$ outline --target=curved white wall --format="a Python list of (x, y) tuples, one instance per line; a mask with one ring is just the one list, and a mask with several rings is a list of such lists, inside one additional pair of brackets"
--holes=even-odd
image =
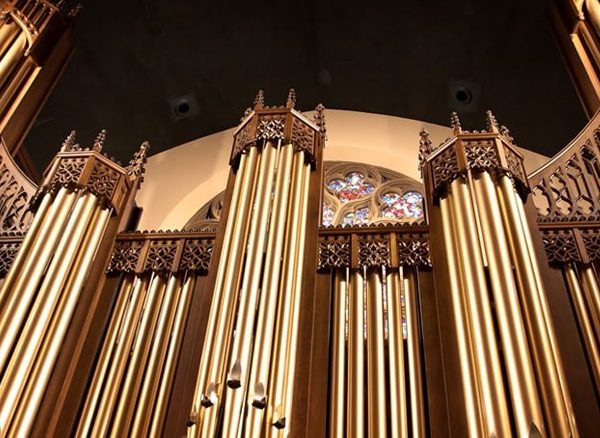
[[(229, 129), (193, 141), (152, 156), (148, 160), (145, 181), (137, 197), (138, 205), (144, 208), (139, 229), (180, 229), (202, 205), (225, 188), (229, 168), (228, 164), (234, 129)], [(328, 138), (324, 155), (324, 160), (352, 161), (375, 165), (397, 171), (418, 180), (420, 176), (417, 170), (419, 132), (423, 127), (430, 132), (432, 141), (435, 146), (452, 135), (450, 128), (414, 120), (370, 113), (327, 109), (326, 114)], [(525, 167), (529, 173), (548, 160), (546, 156), (522, 149), (525, 156)]]

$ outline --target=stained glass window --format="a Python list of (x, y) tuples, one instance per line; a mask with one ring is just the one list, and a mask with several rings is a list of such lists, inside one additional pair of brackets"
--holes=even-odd
[(338, 178), (330, 180), (327, 184), (328, 189), (337, 196), (340, 201), (344, 203), (358, 199), (373, 192), (374, 188), (373, 184), (365, 181), (365, 175), (360, 172), (351, 172), (346, 175), (344, 179), (340, 179)]
[(421, 194), (417, 192), (411, 191), (402, 195), (396, 192), (388, 192), (382, 195), (380, 198), (383, 204), (380, 213), (380, 217), (395, 219), (419, 219), (423, 217), (423, 198)]
[(369, 223), (370, 219), (370, 213), (368, 207), (364, 207), (356, 210), (355, 211), (351, 211), (345, 214), (343, 218), (343, 225), (353, 225), (351, 226), (361, 225)]
[(333, 224), (334, 215), (334, 211), (328, 203), (324, 202), (322, 206), (323, 210), (322, 211), (322, 224), (325, 226), (329, 226)]

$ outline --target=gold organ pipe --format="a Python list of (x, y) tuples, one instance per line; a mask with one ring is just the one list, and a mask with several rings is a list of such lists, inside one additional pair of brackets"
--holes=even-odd
[(56, 308), (50, 325), (44, 337), (44, 341), (35, 360), (35, 364), (27, 380), (27, 385), (12, 423), (12, 429), (17, 433), (28, 435), (33, 423), (61, 348), (65, 336), (83, 289), (96, 253), (102, 240), (111, 215), (111, 209), (95, 207), (96, 212), (89, 226), (81, 247), (78, 251), (77, 259), (73, 266), (67, 282), (63, 288), (59, 303)]
[(5, 22), (0, 29), (0, 56), (4, 56), (5, 52), (13, 41), (20, 29), (16, 23), (13, 21), (9, 23)]
[(239, 280), (241, 260), (247, 227), (247, 219), (251, 202), (257, 163), (258, 159), (256, 147), (251, 147), (247, 154), (242, 155), (239, 168), (241, 172), (235, 179), (229, 216), (227, 222), (223, 244), (223, 253), (219, 259), (219, 263), (205, 337), (205, 343), (200, 361), (200, 365), (192, 407), (192, 415), (197, 415), (196, 424), (188, 429), (188, 436), (197, 436), (197, 429), (201, 422), (205, 412), (212, 406), (221, 388), (215, 386), (222, 385), (222, 379), (218, 378), (223, 372), (224, 353), (228, 350), (229, 337), (226, 332), (233, 313), (233, 307), (237, 299), (237, 284)]
[(533, 357), (540, 378), (542, 399), (548, 414), (546, 418), (550, 436), (578, 436), (570, 397), (567, 391), (562, 359), (559, 353), (554, 329), (540, 274), (537, 266), (535, 253), (522, 202), (515, 190), (511, 180), (506, 176), (500, 176), (497, 189), (500, 201), (501, 213), (509, 240), (509, 244), (519, 288), (523, 291), (520, 295), (523, 301), (523, 308), (534, 345)]
[(104, 387), (95, 417), (93, 421), (92, 437), (107, 437), (112, 413), (115, 405), (125, 370), (132, 346), (135, 330), (138, 325), (147, 293), (148, 279), (145, 277), (136, 277), (132, 290), (129, 304), (123, 318), (117, 337), (114, 354), (111, 360), (111, 367), (104, 383)]
[(151, 420), (152, 410), (160, 381), (161, 373), (166, 356), (169, 340), (177, 309), (177, 302), (181, 289), (181, 283), (178, 275), (172, 275), (169, 279), (160, 312), (159, 317), (152, 342), (150, 354), (148, 358), (147, 364), (141, 384), (140, 394), (137, 401), (130, 436), (139, 437), (143, 437), (147, 436)]
[(230, 355), (225, 400), (223, 423), (221, 432), (223, 436), (233, 436), (237, 434), (242, 420), (241, 414), (244, 398), (247, 391), (257, 306), (259, 298), (259, 290), (267, 232), (277, 151), (270, 143), (266, 143), (262, 152), (257, 185), (247, 247), (237, 320), (235, 326), (235, 335)]
[(3, 310), (4, 304), (13, 284), (18, 278), (30, 254), (31, 249), (34, 245), (45, 223), (45, 219), (52, 202), (53, 195), (47, 192), (43, 197), (38, 209), (26, 234), (19, 250), (4, 280), (0, 289), (0, 309)]
[(404, 342), (402, 320), (401, 288), (398, 270), (392, 268), (387, 274), (386, 278), (387, 298), (388, 324), (388, 356), (389, 360), (390, 418), (390, 437), (397, 438), (408, 438), (408, 421), (406, 393), (406, 381), (404, 363)]
[(35, 296), (39, 283), (50, 260), (56, 244), (62, 233), (72, 207), (76, 199), (76, 195), (62, 188), (55, 197), (48, 212), (44, 217), (38, 232), (31, 245), (29, 253), (24, 255), (23, 264), (19, 272), (15, 272), (14, 282), (7, 280), (3, 285), (3, 295), (7, 298), (0, 318), (0, 371), (3, 370), (8, 360), (15, 341), (19, 335), (19, 330), (25, 319), (31, 303)]
[(448, 199), (451, 194), (446, 197), (442, 197), (439, 202), (442, 222), (446, 261), (448, 265), (449, 287), (455, 326), (462, 384), (465, 401), (465, 411), (471, 414), (467, 416), (469, 436), (473, 438), (484, 436), (484, 423), (481, 417), (479, 387), (475, 366), (473, 346), (471, 339), (470, 327), (467, 321), (468, 315), (466, 310), (467, 304), (466, 299), (461, 292), (458, 265), (458, 256), (453, 234), (452, 221), (452, 203)]
[[(226, 362), (230, 344), (237, 301), (239, 294), (239, 285), (242, 267), (242, 260), (247, 237), (249, 217), (251, 211), (256, 183), (256, 172), (260, 159), (256, 147), (251, 147), (248, 152), (247, 169), (244, 173), (238, 208), (231, 211), (234, 221), (233, 234), (230, 250), (223, 267), (225, 271), (222, 284), (222, 289), (215, 286), (214, 295), (221, 295), (221, 299), (217, 301), (213, 297), (213, 302), (218, 302), (217, 306), (211, 308), (209, 319), (209, 326), (214, 323), (214, 337), (209, 337), (207, 329), (206, 341), (208, 345), (203, 349), (200, 369), (202, 373), (206, 369), (206, 377), (202, 380), (203, 390), (201, 395), (205, 402), (201, 407), (199, 427), (202, 437), (215, 437), (218, 417), (218, 408), (222, 400), (222, 395)], [(200, 374), (199, 379), (204, 377)]]
[(403, 270), (404, 293), (406, 313), (408, 361), (409, 365), (409, 378), (411, 418), (413, 437), (426, 437), (425, 416), (425, 408), (423, 384), (421, 352), (421, 345), (419, 333), (419, 310), (417, 304), (417, 291), (415, 274), (414, 269), (407, 268)]
[(149, 436), (154, 437), (161, 436), (169, 394), (175, 373), (176, 362), (178, 357), (183, 339), (184, 331), (188, 314), (195, 282), (195, 274), (188, 274), (178, 295), (177, 308), (172, 328), (165, 360), (157, 392), (155, 404), (153, 412), (151, 416), (151, 422)]
[(96, 368), (90, 388), (87, 394), (83, 410), (75, 436), (80, 437), (89, 437), (94, 419), (96, 410), (101, 394), (104, 380), (108, 371), (116, 344), (119, 328), (123, 322), (123, 317), (131, 298), (131, 292), (133, 285), (133, 277), (127, 275), (124, 279), (120, 287), (114, 311), (110, 321), (106, 337), (102, 347), (101, 352)]
[(347, 273), (345, 268), (335, 270), (333, 277), (333, 305), (331, 377), (329, 428), (329, 437), (334, 438), (345, 438), (345, 419), (346, 383), (345, 375), (346, 367), (346, 317)]
[(566, 265), (564, 269), (566, 280), (574, 305), (582, 331), (583, 338), (586, 346), (586, 350), (593, 372), (594, 379), (597, 387), (600, 387), (600, 353), (598, 344), (598, 340), (594, 335), (593, 327), (588, 314), (586, 305), (579, 281), (573, 267)]
[(117, 405), (113, 422), (109, 436), (118, 438), (128, 436), (133, 414), (138, 396), (144, 371), (152, 344), (152, 339), (158, 319), (165, 292), (165, 282), (162, 276), (155, 274), (150, 286), (131, 352), (122, 388)]
[(462, 293), (467, 304), (467, 312), (472, 338), (474, 355), (479, 382), (479, 388), (486, 428), (486, 436), (496, 435), (498, 437), (510, 436), (510, 426), (500, 362), (488, 292), (482, 261), (481, 249), (475, 223), (469, 188), (463, 179), (456, 179), (451, 184), (449, 198), (452, 202), (452, 208), (454, 235), (456, 241), (458, 257)]
[(347, 412), (347, 436), (351, 438), (363, 438), (365, 434), (364, 413), (365, 415), (364, 382), (364, 280), (360, 270), (356, 270), (352, 272), (351, 285), (349, 291), (349, 297), (348, 352), (348, 382), (347, 399), (348, 403)]
[(25, 33), (21, 32), (6, 52), (0, 59), (0, 89), (3, 88), (10, 75), (21, 59), (25, 52), (27, 41)]
[(277, 174), (266, 254), (266, 260), (263, 275), (261, 296), (256, 324), (254, 348), (252, 360), (247, 398), (249, 412), (245, 427), (247, 436), (257, 438), (262, 436), (263, 418), (267, 400), (267, 393), (271, 361), (272, 348), (275, 330), (275, 319), (277, 310), (281, 268), (281, 260), (283, 252), (288, 201), (290, 194), (291, 179), (293, 156), (293, 147), (290, 143), (282, 147), (278, 159)]
[(45, 334), (59, 300), (60, 294), (68, 278), (69, 272), (85, 234), (87, 227), (96, 205), (96, 198), (90, 194), (86, 194), (79, 198), (65, 228), (64, 235), (69, 237), (61, 239), (39, 291), (15, 346), (0, 384), (0, 429), (6, 429), (16, 408), (19, 397), (24, 388)]
[(509, 376), (508, 383), (510, 390), (517, 434), (521, 436), (528, 436), (533, 424), (544, 434), (545, 428), (541, 406), (537, 393), (536, 379), (530, 355), (517, 292), (512, 272), (512, 268), (503, 225), (497, 214), (500, 210), (493, 182), (488, 172), (482, 172), (473, 179), (473, 186), (479, 213), (482, 218), (481, 223), (484, 242), (489, 262), (490, 279), (497, 310), (496, 314), (504, 352), (506, 371)]
[(581, 281), (588, 305), (589, 312), (594, 325), (596, 335), (600, 340), (600, 292), (595, 272), (592, 266), (589, 265), (580, 267), (581, 277)]
[(385, 364), (383, 291), (380, 274), (375, 269), (367, 273), (367, 339), (368, 411), (368, 436), (385, 438), (387, 434), (386, 401), (386, 390), (387, 386)]
[(292, 406), (293, 386), (291, 382), (295, 377), (298, 320), (299, 316), (304, 255), (304, 238), (306, 230), (306, 221), (308, 190), (310, 179), (310, 166), (305, 163), (304, 151), (294, 153), (294, 175), (292, 189), (291, 209), (288, 218), (288, 230), (284, 261), (284, 280), (283, 295), (280, 301), (281, 305), (278, 314), (278, 319), (276, 339), (270, 386), (270, 400), (271, 416), (267, 430), (267, 436), (289, 435), (289, 429), (291, 424), (290, 417)]
[(15, 94), (20, 90), (25, 78), (31, 74), (35, 70), (36, 66), (31, 59), (26, 59), (20, 67), (8, 85), (6, 89), (2, 91), (0, 98), (0, 114), (1, 116), (8, 107), (14, 103)]

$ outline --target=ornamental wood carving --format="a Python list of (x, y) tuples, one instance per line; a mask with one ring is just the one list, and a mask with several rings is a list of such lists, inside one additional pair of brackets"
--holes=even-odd
[(377, 268), (383, 266), (389, 267), (391, 265), (390, 252), (389, 236), (383, 235), (361, 235), (359, 238), (359, 248), (358, 253), (360, 266), (366, 268)]
[(545, 250), (548, 258), (548, 262), (552, 264), (562, 264), (574, 262), (581, 262), (582, 258), (572, 230), (561, 230), (557, 231), (543, 231), (542, 233)]
[(123, 233), (118, 235), (108, 269), (108, 273), (133, 273), (154, 272), (158, 273), (188, 271), (207, 273), (212, 256), (214, 243), (214, 234), (206, 233), (171, 231), (150, 231), (146, 232)]
[(595, 221), (600, 220), (600, 113), (597, 113), (579, 135), (551, 160), (530, 176), (534, 204), (538, 211), (538, 222), (545, 223), (571, 222), (575, 223)]
[(330, 236), (319, 239), (319, 256), (317, 270), (341, 268), (350, 266), (351, 259), (350, 246), (350, 235), (345, 236)]
[(445, 141), (437, 148), (432, 148), (428, 133), (422, 130), (419, 154), (419, 166), (426, 184), (427, 190), (433, 193), (435, 203), (443, 195), (452, 181), (471, 172), (488, 172), (494, 177), (506, 175), (512, 179), (519, 194), (525, 200), (530, 190), (523, 164), (523, 156), (517, 149), (507, 128), (499, 127), (492, 113), (488, 111), (487, 116), (487, 131), (471, 131), (463, 130), (456, 114), (452, 114), (452, 125), (455, 136)]
[(260, 90), (252, 108), (246, 111), (241, 124), (234, 135), (234, 141), (231, 154), (230, 163), (236, 167), (240, 155), (249, 148), (253, 146), (261, 147), (264, 142), (268, 141), (288, 143), (292, 143), (295, 149), (306, 153), (308, 161), (314, 164), (315, 148), (324, 143), (326, 130), (323, 105), (317, 106), (315, 120), (310, 120), (294, 108), (296, 99), (293, 91), (291, 89), (285, 106), (268, 107), (264, 105), (264, 96)]
[(26, 177), (12, 159), (4, 144), (0, 142), (0, 234), (19, 232), (25, 231), (29, 226), (33, 218), (33, 214), (29, 209), (29, 204), (37, 189), (34, 183)]

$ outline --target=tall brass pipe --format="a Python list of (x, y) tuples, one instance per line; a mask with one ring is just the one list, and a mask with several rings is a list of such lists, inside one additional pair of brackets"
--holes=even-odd
[(26, 263), (30, 255), (31, 248), (33, 247), (45, 223), (45, 219), (48, 213), (53, 197), (51, 193), (46, 193), (43, 197), (39, 207), (25, 236), (18, 252), (4, 280), (0, 289), (0, 314), (4, 313), (4, 305), (11, 290), (12, 286), (18, 278)]
[[(223, 379), (225, 354), (228, 350), (230, 338), (228, 329), (231, 325), (234, 305), (237, 299), (238, 286), (241, 268), (241, 259), (246, 238), (247, 224), (247, 219), (253, 195), (258, 157), (256, 147), (251, 147), (246, 156), (243, 155), (240, 165), (241, 176), (236, 177), (231, 207), (227, 221), (226, 230), (223, 247), (224, 254), (220, 257), (219, 262), (205, 339), (205, 344), (202, 353), (192, 409), (192, 415), (197, 415), (196, 424), (188, 430), (188, 436), (198, 436), (200, 423), (204, 421), (204, 415), (214, 404), (222, 389)], [(207, 430), (211, 430), (215, 425), (216, 409), (212, 409), (208, 416), (213, 419)], [(233, 202), (237, 191), (237, 199)]]
[(550, 436), (578, 436), (571, 400), (568, 393), (562, 359), (558, 350), (556, 336), (541, 277), (537, 264), (536, 256), (521, 199), (515, 191), (511, 180), (506, 175), (499, 178), (497, 190), (500, 201), (501, 214), (509, 240), (509, 245), (517, 279), (521, 292), (522, 306), (530, 335), (529, 338), (534, 346), (533, 357), (539, 379), (542, 398), (547, 413), (546, 418)]
[(60, 189), (41, 225), (28, 254), (25, 259), (22, 267), (13, 282), (6, 281), (3, 285), (3, 295), (7, 298), (0, 318), (0, 372), (4, 368), (9, 359), (11, 351), (17, 338), (30, 306), (35, 295), (42, 277), (50, 260), (56, 244), (62, 234), (63, 230), (76, 198), (75, 194), (69, 192), (65, 189)]
[(419, 327), (419, 311), (417, 301), (417, 286), (414, 269), (403, 269), (404, 296), (405, 300), (407, 335), (407, 343), (409, 370), (409, 382), (410, 394), (411, 418), (413, 437), (426, 437), (426, 426), (424, 392), (422, 370), (422, 357)]
[(123, 317), (128, 305), (133, 305), (131, 302), (131, 293), (133, 285), (133, 276), (126, 276), (119, 289), (114, 311), (111, 317), (108, 329), (96, 367), (90, 388), (87, 393), (83, 410), (81, 414), (75, 437), (89, 437), (95, 416), (95, 412), (103, 389), (103, 382), (105, 378), (112, 360), (116, 345), (119, 329), (123, 323)]
[(495, 299), (497, 320), (504, 353), (504, 361), (507, 374), (512, 377), (508, 378), (516, 428), (518, 436), (528, 436), (533, 424), (545, 436), (545, 428), (541, 404), (537, 394), (536, 380), (531, 358), (514, 278), (504, 229), (501, 219), (497, 217), (500, 208), (493, 182), (489, 173), (484, 172), (473, 178), (473, 186), (481, 220), (484, 243), (487, 252), (492, 293)]
[(196, 278), (194, 274), (188, 274), (183, 283), (177, 302), (177, 308), (164, 364), (158, 389), (154, 408), (151, 416), (150, 437), (156, 437), (161, 435), (165, 416), (168, 399), (175, 372), (177, 359), (179, 355), (192, 296)]
[(291, 404), (291, 394), (294, 386), (289, 382), (295, 378), (297, 329), (302, 275), (304, 247), (303, 243), (306, 227), (306, 210), (310, 169), (304, 159), (304, 152), (296, 152), (294, 155), (292, 193), (287, 229), (286, 243), (284, 257), (284, 272), (281, 290), (282, 295), (278, 311), (276, 339), (272, 362), (272, 370), (269, 388), (269, 406), (271, 410), (271, 417), (267, 419), (267, 425), (266, 436), (278, 436), (282, 434), (289, 435)]
[(162, 371), (166, 355), (170, 337), (177, 309), (177, 302), (181, 289), (181, 282), (178, 275), (172, 275), (169, 279), (160, 311), (157, 324), (152, 341), (151, 349), (144, 374), (140, 384), (141, 389), (137, 401), (131, 429), (130, 436), (139, 437), (143, 437), (147, 436), (152, 417), (152, 411), (156, 397)]
[(5, 51), (9, 48), (14, 39), (20, 31), (20, 29), (14, 21), (9, 22), (5, 22), (0, 29), (0, 57), (5, 55)]
[(367, 363), (368, 413), (368, 436), (383, 438), (387, 437), (386, 392), (387, 386), (385, 365), (383, 289), (379, 272), (373, 270), (367, 273), (367, 301)]
[(17, 402), (23, 390), (46, 331), (51, 321), (52, 315), (58, 303), (61, 291), (66, 283), (73, 262), (95, 208), (96, 200), (92, 194), (85, 194), (79, 199), (65, 228), (65, 235), (70, 237), (61, 240), (30, 311), (8, 363), (0, 385), (0, 429), (6, 429), (17, 406)]
[(17, 101), (15, 97), (18, 91), (21, 90), (26, 78), (34, 71), (36, 67), (34, 63), (31, 59), (25, 59), (14, 76), (8, 84), (5, 90), (3, 90), (0, 96), (0, 118), (9, 107), (9, 106)]
[(600, 291), (597, 280), (596, 274), (592, 266), (590, 265), (580, 267), (581, 277), (581, 281), (588, 306), (589, 312), (594, 325), (596, 335), (600, 340)]
[(145, 275), (144, 277), (136, 277), (131, 294), (131, 299), (123, 318), (123, 323), (120, 327), (113, 357), (111, 361), (111, 367), (105, 381), (101, 399), (98, 405), (98, 409), (93, 422), (92, 437), (106, 437), (108, 434), (110, 422), (130, 354), (135, 332), (138, 326), (148, 289), (148, 279)]
[(576, 274), (572, 266), (566, 266), (563, 268), (570, 295), (573, 302), (583, 338), (586, 347), (586, 351), (591, 367), (595, 383), (600, 389), (600, 346), (598, 343), (598, 339), (594, 334), (594, 330), (588, 312), (584, 297)]
[(264, 411), (266, 407), (272, 349), (275, 330), (275, 319), (278, 305), (281, 265), (284, 243), (287, 209), (290, 193), (293, 156), (293, 147), (290, 143), (282, 147), (278, 159), (277, 174), (275, 188), (272, 217), (270, 221), (265, 264), (262, 281), (262, 289), (255, 332), (255, 346), (252, 358), (249, 384), (247, 396), (248, 416), (245, 426), (246, 436), (254, 438), (262, 437)]
[(395, 438), (408, 438), (408, 416), (406, 394), (406, 380), (404, 362), (404, 342), (402, 320), (402, 312), (401, 289), (399, 274), (397, 269), (391, 268), (387, 274), (386, 278), (388, 323), (388, 355), (389, 371), (390, 413), (390, 437)]
[(332, 336), (331, 381), (329, 412), (329, 438), (345, 438), (345, 429), (346, 373), (346, 315), (347, 273), (345, 268), (336, 270), (333, 274), (333, 311)]
[(487, 432), (487, 436), (495, 435), (499, 437), (510, 436), (510, 426), (500, 362), (489, 297), (482, 260), (482, 254), (474, 217), (469, 188), (463, 179), (456, 179), (451, 184), (451, 193), (454, 234), (457, 246), (457, 251), (462, 257), (458, 258), (460, 267), (462, 290), (467, 302), (468, 318), (471, 328), (476, 367), (478, 373), (480, 393)]
[(58, 304), (53, 314), (52, 321), (45, 334), (43, 343), (37, 355), (33, 369), (27, 378), (27, 384), (12, 423), (12, 430), (17, 433), (28, 435), (45, 392), (46, 388), (76, 307), (84, 287), (84, 283), (89, 276), (89, 272), (111, 216), (111, 210), (106, 208), (102, 209), (96, 206), (94, 216), (90, 223), (83, 242), (78, 251), (77, 260), (73, 265), (67, 281), (64, 287)]
[(248, 390), (248, 383), (250, 363), (252, 351), (260, 283), (263, 264), (263, 257), (266, 244), (267, 229), (271, 208), (271, 198), (277, 151), (271, 144), (267, 143), (263, 148), (253, 209), (250, 225), (238, 311), (232, 348), (230, 352), (222, 430), (222, 436), (233, 436), (237, 434), (242, 422), (242, 410), (244, 397)]
[(347, 436), (350, 438), (363, 438), (365, 434), (364, 413), (365, 415), (364, 378), (364, 280), (360, 270), (353, 270), (349, 292), (349, 309), (348, 313), (349, 317), (348, 332), (348, 364), (347, 399), (348, 403), (347, 410)]
[(445, 250), (445, 256), (449, 278), (449, 287), (458, 351), (458, 355), (465, 406), (465, 412), (472, 413), (467, 418), (469, 437), (474, 438), (484, 436), (485, 432), (485, 423), (481, 416), (482, 412), (478, 379), (471, 331), (467, 320), (468, 316), (466, 297), (462, 294), (460, 275), (458, 271), (458, 247), (455, 242), (454, 230), (452, 226), (452, 202), (447, 199), (453, 195), (449, 195), (439, 199)]
[[(256, 147), (251, 147), (248, 153), (248, 168), (244, 174), (243, 188), (240, 194), (240, 200), (237, 211), (232, 220), (235, 220), (230, 251), (228, 255), (223, 282), (221, 307), (217, 310), (215, 315), (216, 321), (213, 339), (206, 337), (206, 341), (210, 343), (208, 347), (203, 349), (201, 361), (201, 371), (207, 363), (206, 379), (202, 396), (205, 402), (201, 407), (199, 428), (200, 436), (205, 437), (211, 437), (215, 436), (224, 387), (226, 361), (232, 337), (233, 326), (238, 298), (243, 256), (248, 237), (249, 219), (253, 203), (257, 178), (257, 168), (261, 160)], [(220, 292), (215, 286), (215, 295)], [(211, 314), (213, 309), (211, 305)]]
[(123, 386), (120, 394), (109, 436), (117, 438), (128, 436), (134, 410), (136, 406), (144, 371), (152, 344), (152, 337), (155, 331), (165, 290), (165, 281), (161, 275), (155, 275), (150, 286), (131, 352), (127, 369), (123, 382)]
[(22, 59), (27, 45), (27, 41), (25, 33), (21, 32), (13, 42), (2, 57), (0, 57), (0, 90), (2, 90), (10, 75)]

